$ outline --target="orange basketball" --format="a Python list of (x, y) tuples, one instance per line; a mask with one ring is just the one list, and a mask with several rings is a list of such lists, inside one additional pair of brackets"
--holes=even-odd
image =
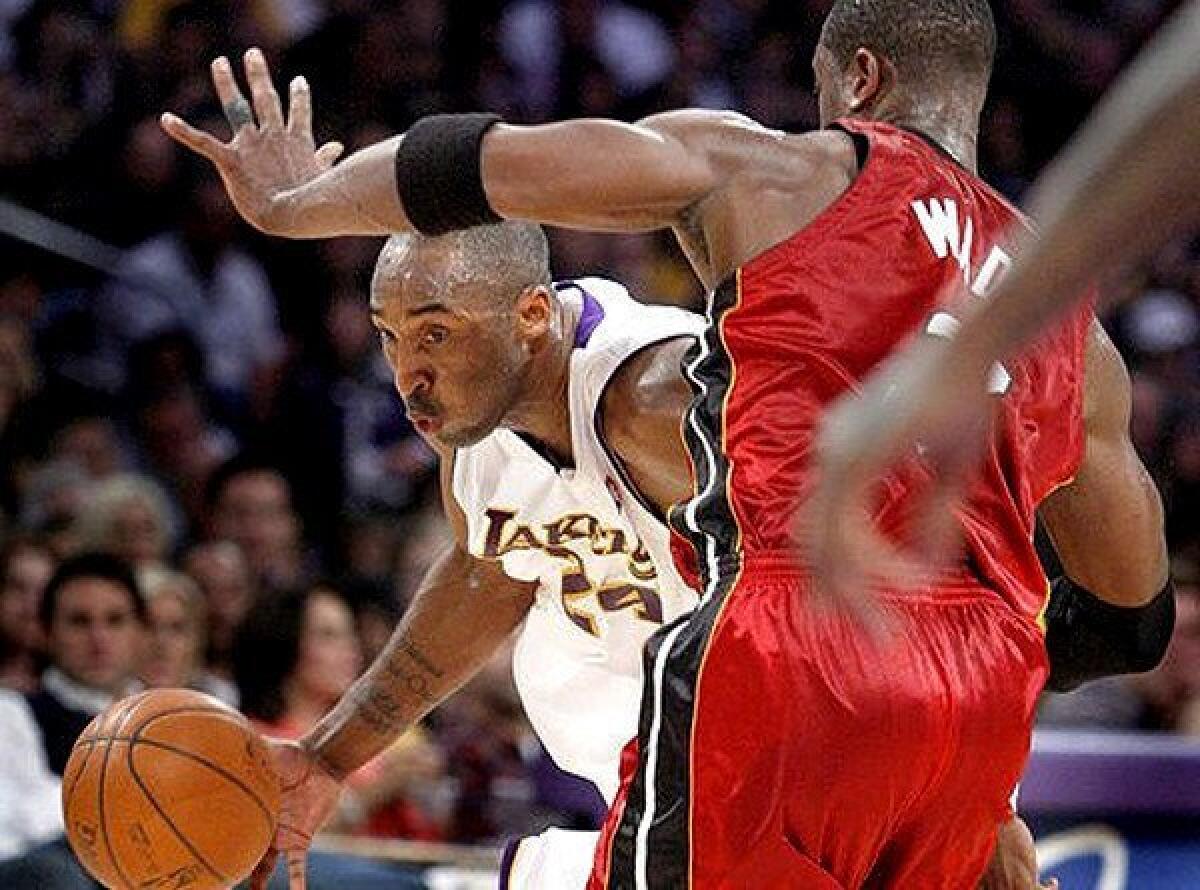
[(64, 816), (69, 843), (86, 870), (109, 889), (186, 887), (190, 890), (226, 889), (246, 877), (265, 852), (275, 830), (280, 794), (265, 743), (240, 714), (210, 696), (187, 690), (155, 690), (124, 699), (96, 718), (77, 740), (63, 775)]

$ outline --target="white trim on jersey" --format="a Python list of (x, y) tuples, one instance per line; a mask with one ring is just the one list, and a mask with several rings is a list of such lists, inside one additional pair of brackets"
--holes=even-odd
[[(716, 537), (702, 533), (695, 514), (700, 502), (712, 494), (718, 478), (718, 467), (716, 457), (711, 444), (703, 433), (698, 422), (696, 406), (708, 398), (708, 386), (696, 373), (697, 369), (711, 354), (706, 335), (699, 338), (700, 348), (696, 358), (685, 367), (685, 372), (700, 394), (688, 410), (687, 421), (696, 439), (701, 442), (709, 469), (708, 483), (703, 491), (696, 494), (684, 509), (684, 516), (688, 527), (697, 535), (705, 535), (706, 553), (709, 566), (708, 579), (701, 601), (701, 606), (711, 598), (719, 581), (719, 564)], [(709, 313), (711, 318), (711, 297)]]
[(656, 777), (662, 714), (662, 693), (667, 659), (676, 639), (687, 625), (681, 622), (665, 639), (656, 656), (652, 680), (653, 707), (646, 763), (645, 796), (642, 818), (639, 824), (635, 841), (635, 890), (648, 890), (648, 837), (656, 806)]

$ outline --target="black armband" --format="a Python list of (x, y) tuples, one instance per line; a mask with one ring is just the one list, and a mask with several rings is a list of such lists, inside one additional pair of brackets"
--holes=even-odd
[(492, 114), (445, 114), (425, 117), (419, 120), (406, 132), (398, 147), (395, 162), (398, 193), (406, 214), (415, 229), (423, 235), (434, 236), (479, 225), (497, 223), (502, 220), (490, 206), (483, 186), (480, 155), (484, 134), (501, 119)]
[(1052, 584), (1049, 604), (1045, 615), (1046, 642), (1050, 663), (1050, 674), (1046, 688), (1055, 692), (1071, 691), (1086, 682), (1107, 676), (1148, 671), (1157, 666), (1164, 655), (1175, 624), (1174, 586), (1170, 581), (1156, 597), (1144, 606), (1127, 608), (1105, 602), (1064, 576)]

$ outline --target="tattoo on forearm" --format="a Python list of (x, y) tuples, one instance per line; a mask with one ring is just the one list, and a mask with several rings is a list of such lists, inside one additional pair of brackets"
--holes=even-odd
[(401, 686), (405, 690), (414, 695), (426, 704), (432, 705), (436, 704), (438, 700), (430, 687), (430, 682), (427, 676), (419, 672), (408, 671), (396, 666), (390, 658), (384, 665), (385, 671), (390, 679)]
[(407, 634), (400, 634), (397, 639), (397, 649), (409, 656), (412, 660), (435, 678), (441, 678), (443, 674), (412, 640)]
[[(353, 694), (357, 713), (368, 727), (379, 735), (391, 735), (406, 725), (411, 720), (411, 706), (406, 707), (406, 693), (430, 707), (437, 705), (441, 699), (432, 687), (432, 680), (441, 679), (444, 674), (406, 634), (397, 637), (391, 649), (378, 664), (383, 675), (365, 679)], [(398, 653), (402, 653), (416, 666), (415, 670), (407, 664), (398, 664)]]
[(391, 735), (405, 722), (401, 718), (401, 703), (387, 691), (366, 683), (354, 691), (354, 699), (357, 705), (356, 712), (359, 718), (371, 729), (379, 735)]

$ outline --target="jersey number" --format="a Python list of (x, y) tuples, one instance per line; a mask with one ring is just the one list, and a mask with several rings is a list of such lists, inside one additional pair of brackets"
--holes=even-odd
[(589, 634), (599, 637), (601, 633), (595, 617), (589, 610), (580, 607), (587, 601), (593, 598), (601, 610), (609, 613), (630, 610), (636, 618), (657, 624), (663, 624), (662, 602), (656, 588), (625, 582), (610, 582), (597, 587), (588, 578), (581, 565), (576, 565), (562, 571), (562, 600), (565, 612), (571, 621)]
[[(932, 316), (925, 329), (925, 333), (937, 337), (949, 340), (956, 335), (961, 325), (957, 318), (945, 312), (938, 312)], [(988, 381), (988, 393), (997, 396), (1004, 396), (1012, 386), (1012, 378), (1006, 368), (999, 363), (995, 363), (992, 367)]]

